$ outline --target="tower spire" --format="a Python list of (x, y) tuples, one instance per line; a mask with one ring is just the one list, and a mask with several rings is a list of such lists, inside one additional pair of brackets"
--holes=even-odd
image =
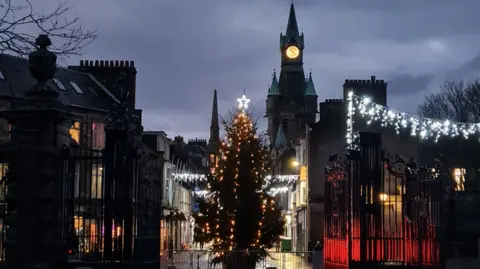
[(294, 5), (293, 0), (291, 3), (289, 17), (285, 34), (287, 36), (300, 36), (296, 17)]
[(214, 92), (212, 110), (210, 129), (210, 136), (209, 140), (208, 149), (207, 149), (209, 153), (214, 153), (214, 154), (218, 152), (220, 144), (219, 133), (218, 109), (217, 96), (217, 91), (215, 88)]

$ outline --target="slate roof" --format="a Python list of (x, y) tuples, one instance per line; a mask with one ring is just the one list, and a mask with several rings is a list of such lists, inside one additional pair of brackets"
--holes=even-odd
[[(89, 109), (108, 111), (112, 106), (114, 102), (120, 102), (96, 79), (90, 74), (67, 69), (59, 66), (54, 76), (65, 88), (61, 89), (54, 80), (50, 80), (46, 83), (57, 90), (60, 94), (59, 99), (67, 105), (81, 107)], [(0, 71), (4, 78), (2, 81), (0, 78), (0, 98), (24, 98), (27, 91), (36, 81), (31, 75), (28, 68), (28, 60), (7, 54), (0, 54)], [(78, 93), (70, 82), (74, 82), (83, 93)]]
[(275, 71), (272, 78), (272, 82), (268, 91), (268, 96), (279, 95), (281, 95), (279, 88), (278, 83), (276, 76), (276, 72)]
[(317, 96), (317, 95), (313, 81), (312, 76), (310, 71), (309, 77), (306, 83), (306, 87), (305, 90), (304, 95)]
[(283, 126), (284, 125), (280, 124), (278, 129), (276, 138), (274, 142), (274, 145), (276, 149), (281, 149), (287, 146), (287, 142), (284, 131)]

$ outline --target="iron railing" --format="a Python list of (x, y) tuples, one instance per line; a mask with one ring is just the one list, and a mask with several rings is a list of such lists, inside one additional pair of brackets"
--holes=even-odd
[[(269, 251), (267, 257), (260, 259), (256, 258), (256, 252), (252, 251), (248, 252), (244, 251), (226, 251), (196, 250), (163, 250), (161, 253), (161, 269), (169, 269), (173, 268), (178, 269), (221, 269), (223, 268), (221, 263), (213, 263), (214, 259), (221, 255), (226, 255), (232, 268), (246, 268), (265, 269), (269, 268), (286, 269), (308, 269), (313, 268), (313, 265), (304, 258), (313, 254), (310, 252), (283, 252)], [(312, 255), (322, 255), (320, 251)], [(319, 261), (322, 259), (314, 259)], [(255, 267), (251, 265), (255, 263)]]

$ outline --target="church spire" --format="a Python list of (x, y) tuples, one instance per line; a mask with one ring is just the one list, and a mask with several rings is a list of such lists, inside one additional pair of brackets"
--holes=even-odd
[(287, 36), (293, 36), (295, 37), (300, 35), (299, 32), (294, 5), (292, 0), (292, 2), (290, 7), (289, 20), (288, 18), (287, 28), (285, 34)]
[(220, 144), (219, 133), (218, 109), (217, 98), (217, 91), (215, 88), (214, 92), (212, 110), (210, 129), (210, 136), (209, 140), (208, 149), (207, 149), (209, 153), (214, 153), (214, 154), (218, 152)]

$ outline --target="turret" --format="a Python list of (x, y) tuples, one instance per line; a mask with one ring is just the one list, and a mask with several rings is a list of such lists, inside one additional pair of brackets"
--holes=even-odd
[(317, 103), (318, 97), (312, 77), (312, 73), (310, 72), (307, 80), (305, 84), (304, 97), (303, 95), (304, 101), (304, 105), (307, 113), (311, 113), (315, 116), (318, 111), (317, 110)]
[(276, 77), (276, 73), (275, 70), (272, 76), (272, 81), (270, 86), (268, 90), (267, 101), (267, 105), (266, 109), (267, 115), (270, 113), (274, 113), (278, 108), (280, 104), (280, 100), (281, 94), (278, 86), (278, 82)]

